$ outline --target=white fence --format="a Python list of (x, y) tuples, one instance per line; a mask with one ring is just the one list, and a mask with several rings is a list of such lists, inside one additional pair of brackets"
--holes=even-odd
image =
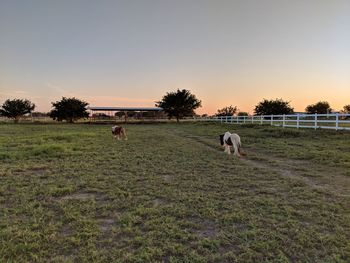
[[(19, 121), (20, 123), (31, 122), (53, 122), (53, 121), (50, 117), (46, 116), (39, 116), (35, 117), (27, 116), (22, 116)], [(0, 116), (0, 122), (14, 122), (14, 120), (6, 117)]]
[(350, 130), (350, 114), (345, 114), (335, 113), (333, 114), (304, 114), (282, 115), (268, 115), (246, 116), (221, 116), (215, 117), (208, 119), (202, 119), (205, 120), (220, 121), (221, 123), (242, 124), (268, 124), (276, 126), (299, 128), (327, 129), (342, 130)]
[[(271, 125), (284, 127), (303, 128), (323, 129), (344, 130), (350, 130), (350, 114), (333, 113), (331, 114), (304, 114), (282, 115), (267, 115), (245, 116), (224, 116), (201, 118), (195, 118), (196, 121), (215, 121), (223, 123), (240, 124), (267, 124)], [(34, 122), (38, 121), (45, 122), (53, 122), (52, 118), (46, 117), (31, 117), (27, 116), (27, 117), (22, 118), (20, 122)], [(13, 120), (0, 116), (0, 122), (6, 122), (10, 121), (13, 122)], [(193, 121), (193, 118), (188, 118), (187, 121)]]

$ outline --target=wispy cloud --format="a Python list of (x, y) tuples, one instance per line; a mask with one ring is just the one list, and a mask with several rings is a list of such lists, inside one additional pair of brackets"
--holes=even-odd
[(17, 95), (21, 95), (28, 94), (28, 91), (19, 90), (16, 90), (12, 92)]
[(80, 92), (72, 92), (65, 88), (59, 85), (47, 82), (43, 85), (55, 93), (61, 96), (75, 97), (87, 101), (91, 105), (95, 105), (112, 106), (117, 104), (121, 106), (130, 105), (134, 106), (153, 105), (156, 99), (150, 98), (137, 98), (123, 97), (119, 97), (100, 95), (95, 96), (93, 95), (87, 95)]
[(73, 93), (68, 90), (64, 88), (59, 85), (54, 84), (50, 82), (46, 82), (45, 84), (44, 82), (44, 86), (48, 88), (56, 93), (57, 93), (62, 96), (76, 96)]
[(87, 99), (90, 99), (96, 101), (101, 101), (101, 102), (105, 101), (116, 102), (145, 102), (147, 103), (152, 102), (152, 104), (155, 100), (156, 99), (142, 98), (136, 98), (120, 97), (102, 96), (83, 96)]
[(2, 96), (6, 96), (13, 97), (25, 95), (29, 94), (29, 92), (21, 90), (14, 90), (12, 91), (6, 91), (0, 92), (1, 97)]

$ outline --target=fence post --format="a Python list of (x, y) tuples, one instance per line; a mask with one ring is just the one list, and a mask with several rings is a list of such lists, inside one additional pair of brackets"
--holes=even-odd
[(283, 129), (285, 126), (285, 114), (283, 114)]
[(225, 123), (229, 122), (228, 121), (228, 116), (226, 116), (225, 119)]
[(297, 129), (299, 129), (299, 119), (300, 121), (299, 112), (297, 115)]
[(271, 115), (271, 127), (273, 124), (273, 115)]
[(315, 113), (315, 119), (314, 128), (316, 131), (317, 127), (317, 113)]
[(260, 123), (262, 126), (263, 122), (263, 117), (264, 116), (260, 115)]
[(220, 121), (222, 124), (223, 120), (223, 117), (221, 115), (220, 117)]
[(336, 114), (336, 130), (340, 129), (339, 128), (339, 116), (337, 112)]
[(244, 123), (246, 123), (246, 116), (244, 116)]
[(237, 125), (239, 122), (239, 116), (237, 114), (236, 119)]
[(251, 122), (253, 125), (253, 120), (254, 116), (252, 114), (251, 118)]

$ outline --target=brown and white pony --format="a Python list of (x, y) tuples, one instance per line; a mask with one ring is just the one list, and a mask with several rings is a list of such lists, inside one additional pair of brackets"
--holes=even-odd
[(112, 133), (115, 138), (119, 140), (122, 138), (124, 138), (124, 140), (127, 140), (127, 136), (125, 128), (124, 128), (120, 126), (113, 126), (112, 129)]

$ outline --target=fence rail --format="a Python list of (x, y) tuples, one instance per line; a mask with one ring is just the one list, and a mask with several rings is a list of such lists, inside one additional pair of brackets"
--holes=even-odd
[[(276, 126), (296, 128), (328, 129), (339, 130), (350, 130), (350, 114), (333, 113), (331, 114), (304, 114), (282, 115), (263, 115), (241, 116), (220, 116), (214, 117), (194, 118), (195, 121), (214, 121), (222, 123), (241, 124), (266, 124)], [(21, 118), (21, 122), (54, 122), (51, 118), (47, 117), (33, 117), (28, 116)], [(14, 121), (7, 118), (0, 116), (0, 122)], [(193, 121), (193, 118), (187, 118), (186, 121)], [(81, 122), (91, 121), (90, 119), (88, 120), (81, 120)], [(154, 119), (157, 121), (160, 119)], [(164, 121), (165, 119), (161, 119)]]
[(329, 114), (303, 114), (281, 115), (266, 115), (244, 116), (220, 116), (208, 118), (203, 118), (200, 120), (214, 121), (218, 121), (222, 123), (241, 124), (269, 124), (275, 126), (301, 128), (323, 129), (346, 130), (350, 130), (350, 114), (335, 113)]

